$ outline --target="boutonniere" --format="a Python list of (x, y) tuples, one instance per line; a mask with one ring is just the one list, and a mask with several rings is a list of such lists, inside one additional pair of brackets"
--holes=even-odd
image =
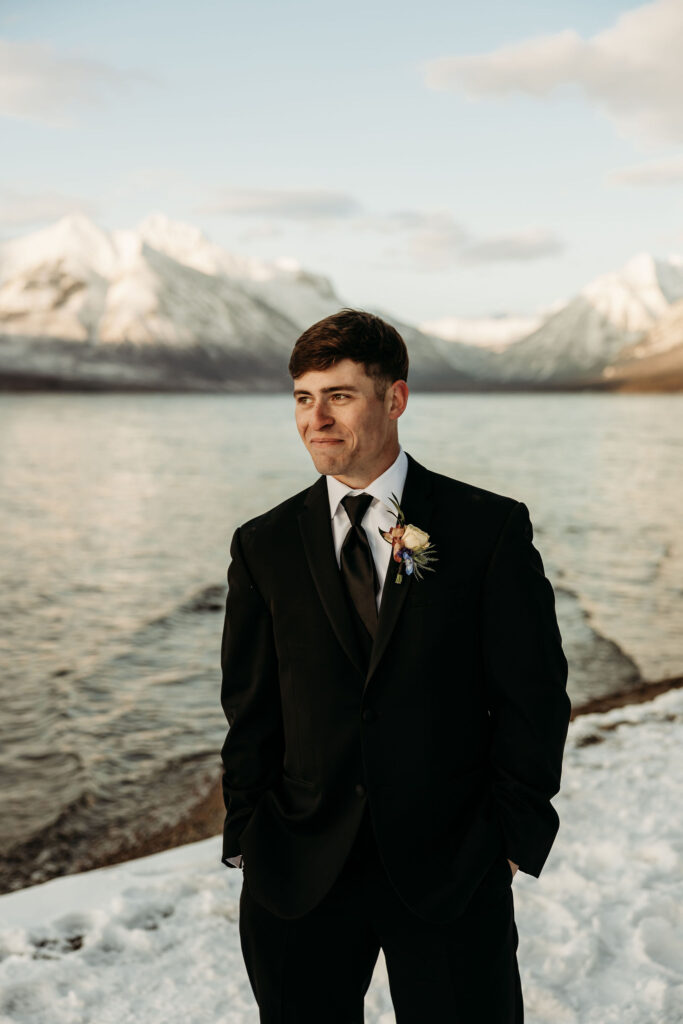
[(437, 560), (434, 546), (429, 540), (429, 535), (414, 525), (406, 524), (404, 514), (394, 493), (389, 499), (397, 511), (391, 513), (396, 516), (397, 524), (388, 531), (379, 530), (383, 538), (392, 545), (394, 560), (400, 563), (395, 582), (400, 584), (402, 580), (402, 568), (408, 576), (414, 574), (418, 580), (422, 578), (421, 570), (434, 571), (429, 563)]

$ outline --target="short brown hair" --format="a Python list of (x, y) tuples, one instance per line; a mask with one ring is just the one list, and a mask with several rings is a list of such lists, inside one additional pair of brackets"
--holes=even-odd
[(408, 380), (409, 359), (405, 342), (396, 329), (376, 315), (347, 307), (315, 323), (304, 331), (295, 343), (288, 367), (291, 376), (294, 380), (310, 370), (323, 370), (346, 358), (363, 365), (368, 376), (374, 378), (376, 395), (382, 398), (387, 386), (397, 380)]

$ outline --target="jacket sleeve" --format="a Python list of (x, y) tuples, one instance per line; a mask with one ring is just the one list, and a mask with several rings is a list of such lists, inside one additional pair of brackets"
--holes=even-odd
[(526, 872), (538, 878), (559, 829), (559, 817), (550, 801), (560, 788), (562, 759), (572, 705), (566, 692), (568, 669), (556, 616), (554, 590), (545, 575), (541, 555), (532, 543), (533, 530), (526, 504), (517, 501), (504, 524), (488, 568), (483, 592), (483, 657), (490, 715), (492, 784), (504, 838), (506, 856)]
[(221, 752), (223, 764), (223, 795), (226, 809), (222, 861), (227, 864), (230, 857), (236, 857), (242, 852), (239, 839), (259, 799), (281, 772), (284, 746), (277, 659), (270, 613), (247, 568), (238, 527), (233, 536), (230, 549), (231, 561), (227, 572), (228, 590), (221, 648), (222, 683), (221, 703), (229, 725), (229, 730)]

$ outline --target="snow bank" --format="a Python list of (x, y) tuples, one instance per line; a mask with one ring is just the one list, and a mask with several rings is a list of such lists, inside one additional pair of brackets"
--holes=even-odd
[[(667, 692), (652, 702), (579, 718), (570, 727), (562, 791), (556, 802), (563, 826), (540, 880), (518, 872), (513, 884), (520, 939), (519, 953), (528, 1024), (673, 1024), (683, 1021), (683, 820), (681, 813), (683, 690)], [(237, 926), (241, 871), (225, 869), (220, 863), (218, 837), (117, 866), (56, 880), (0, 898), (0, 1024), (256, 1024), (258, 1016), (242, 960)], [(381, 954), (366, 1001), (366, 1021), (381, 1024), (394, 1022), (384, 960)]]

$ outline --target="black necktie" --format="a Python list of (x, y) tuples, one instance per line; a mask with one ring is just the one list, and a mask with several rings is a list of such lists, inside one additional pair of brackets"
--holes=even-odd
[(376, 596), (379, 590), (379, 582), (367, 535), (360, 524), (372, 499), (372, 495), (365, 493), (357, 495), (347, 494), (341, 501), (351, 521), (351, 526), (345, 538), (341, 549), (340, 566), (345, 585), (360, 619), (371, 638), (375, 636), (378, 618)]

